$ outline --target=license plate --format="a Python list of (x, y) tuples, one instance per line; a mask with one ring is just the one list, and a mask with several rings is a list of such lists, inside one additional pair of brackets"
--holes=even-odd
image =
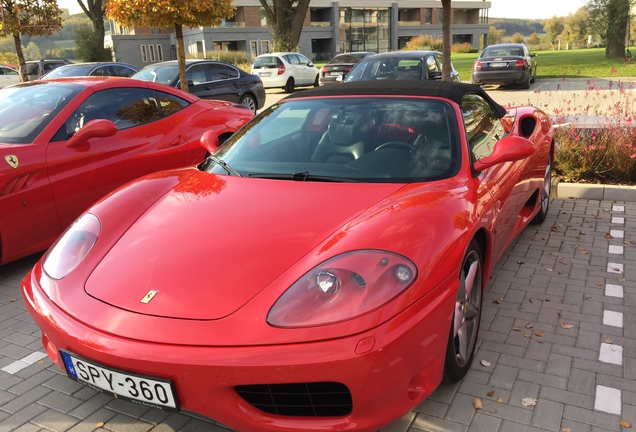
[(163, 379), (138, 375), (112, 369), (99, 365), (67, 352), (61, 351), (62, 356), (67, 373), (70, 378), (95, 389), (112, 395), (116, 398), (121, 398), (145, 406), (172, 411), (178, 411), (177, 399), (171, 381)]
[(494, 68), (498, 68), (507, 67), (507, 62), (492, 62), (494, 63), (490, 63), (490, 67)]
[(332, 76), (340, 76), (344, 73), (340, 72), (330, 72), (329, 75)]
[(269, 77), (271, 73), (269, 72), (259, 72), (259, 76), (264, 77)]

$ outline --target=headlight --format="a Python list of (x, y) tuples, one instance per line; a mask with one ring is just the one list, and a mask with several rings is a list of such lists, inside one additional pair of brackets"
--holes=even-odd
[(270, 325), (278, 327), (304, 327), (324, 325), (348, 320), (369, 312), (389, 302), (409, 287), (416, 277), (416, 266), (405, 257), (390, 252), (375, 250), (363, 250), (350, 252), (334, 257), (311, 270), (291, 286), (277, 301), (269, 312), (267, 320)]
[(45, 255), (43, 261), (43, 269), (52, 279), (62, 279), (78, 266), (91, 250), (98, 238), (101, 227), (100, 221), (94, 214), (84, 214), (71, 225), (63, 235), (49, 250)]

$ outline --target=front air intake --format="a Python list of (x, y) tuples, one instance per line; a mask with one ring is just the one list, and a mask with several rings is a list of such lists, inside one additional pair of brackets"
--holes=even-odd
[(343, 416), (352, 413), (352, 400), (351, 395), (347, 387), (341, 383), (329, 382), (319, 382), (317, 383), (271, 384), (253, 385), (243, 385), (235, 387), (236, 392), (249, 403), (258, 409), (267, 413), (285, 416), (299, 416), (320, 417)]

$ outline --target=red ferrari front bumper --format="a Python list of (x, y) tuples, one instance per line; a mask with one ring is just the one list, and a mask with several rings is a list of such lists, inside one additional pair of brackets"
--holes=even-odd
[[(456, 278), (449, 278), (440, 286), (392, 319), (368, 331), (347, 337), (315, 342), (257, 346), (212, 346), (208, 347), (152, 343), (118, 337), (88, 326), (55, 305), (44, 293), (31, 271), (25, 278), (22, 285), (23, 296), (29, 311), (42, 330), (43, 343), (49, 355), (61, 369), (65, 370), (60, 349), (99, 365), (122, 372), (172, 380), (180, 409), (202, 414), (231, 427), (246, 431), (354, 430), (358, 431), (375, 430), (399, 418), (432, 393), (441, 381), (450, 323), (457, 286)], [(187, 326), (187, 322), (175, 319), (175, 326)]]

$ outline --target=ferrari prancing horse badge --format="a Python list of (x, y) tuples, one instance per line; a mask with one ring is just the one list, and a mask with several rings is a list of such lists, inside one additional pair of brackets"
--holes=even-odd
[(19, 163), (18, 159), (16, 155), (5, 155), (4, 158), (8, 165), (15, 169), (16, 168), (18, 167)]

